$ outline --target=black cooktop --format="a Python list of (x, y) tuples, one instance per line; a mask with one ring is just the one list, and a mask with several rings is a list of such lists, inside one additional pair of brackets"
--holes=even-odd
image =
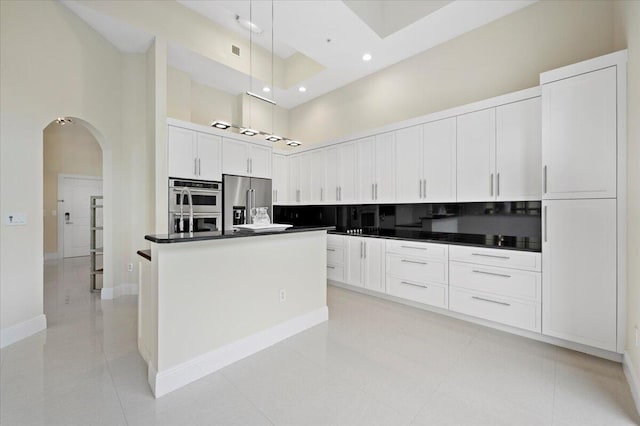
[(362, 236), (380, 238), (413, 240), (427, 242), (452, 244), (473, 246), (491, 248), (516, 250), (537, 252), (541, 252), (541, 238), (514, 236), (473, 234), (453, 233), (442, 233), (417, 230), (395, 229), (387, 229), (365, 228), (356, 232), (343, 228), (336, 228), (336, 230), (328, 233), (336, 234)]

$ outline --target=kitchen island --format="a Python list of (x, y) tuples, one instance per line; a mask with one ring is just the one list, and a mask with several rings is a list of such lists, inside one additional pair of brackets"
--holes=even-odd
[(151, 235), (144, 237), (152, 243), (150, 257), (147, 252), (140, 264), (140, 281), (138, 347), (148, 366), (148, 380), (155, 396), (159, 397), (328, 319), (326, 300), (326, 233), (331, 227), (294, 227), (285, 231), (269, 233), (210, 233)]

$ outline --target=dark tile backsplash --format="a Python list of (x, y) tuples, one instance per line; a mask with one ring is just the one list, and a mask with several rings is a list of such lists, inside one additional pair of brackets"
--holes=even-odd
[(403, 204), (331, 206), (274, 206), (274, 223), (289, 223), (295, 225), (332, 225), (339, 229), (374, 228), (393, 230), (409, 230), (438, 233), (452, 233), (540, 238), (541, 234), (541, 201), (524, 201), (518, 202), (449, 203)]

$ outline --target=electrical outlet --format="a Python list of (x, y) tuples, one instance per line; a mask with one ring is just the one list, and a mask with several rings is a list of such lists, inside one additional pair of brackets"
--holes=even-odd
[(279, 294), (279, 299), (281, 303), (286, 301), (286, 290), (284, 289), (280, 289)]
[(127, 268), (128, 272), (133, 272), (133, 263), (128, 263)]

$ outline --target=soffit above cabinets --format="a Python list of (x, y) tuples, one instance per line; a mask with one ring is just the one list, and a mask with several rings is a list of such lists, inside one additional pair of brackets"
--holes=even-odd
[[(418, 1), (316, 1), (306, 0), (292, 1), (276, 0), (273, 6), (273, 27), (271, 19), (271, 2), (254, 0), (251, 7), (252, 20), (262, 29), (262, 34), (252, 34), (253, 52), (253, 72), (248, 65), (249, 31), (237, 24), (235, 15), (249, 19), (249, 0), (197, 1), (190, 0), (142, 2), (81, 2), (74, 0), (60, 1), (123, 52), (140, 53), (150, 42), (155, 33), (163, 32), (171, 46), (168, 56), (171, 65), (189, 73), (195, 81), (235, 95), (248, 90), (242, 81), (249, 82), (249, 73), (254, 77), (254, 90), (271, 85), (270, 57), (272, 26), (275, 69), (275, 89), (270, 95), (283, 108), (292, 108), (491, 22), (532, 4), (536, 0)], [(216, 48), (185, 46), (183, 33), (168, 29), (177, 23), (192, 22), (199, 28), (192, 37), (202, 37), (205, 26), (220, 37), (210, 43)], [(231, 45), (237, 43), (240, 48), (240, 58), (231, 54)], [(372, 54), (372, 60), (364, 62), (362, 58), (365, 53)], [(307, 87), (305, 92), (299, 92), (299, 86)], [(230, 46), (220, 46), (221, 40)]]

